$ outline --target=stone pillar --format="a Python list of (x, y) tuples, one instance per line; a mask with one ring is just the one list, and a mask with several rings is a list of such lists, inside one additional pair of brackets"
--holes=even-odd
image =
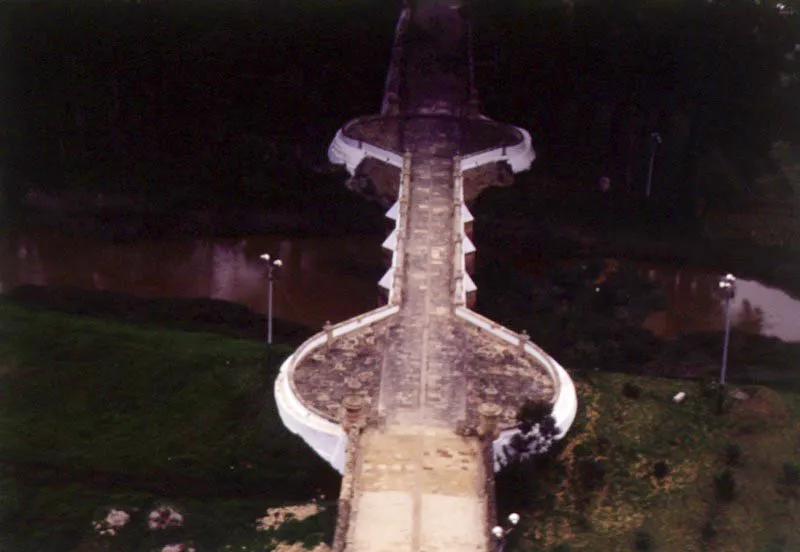
[(518, 350), (519, 354), (525, 354), (525, 348), (526, 344), (530, 342), (530, 338), (526, 330), (523, 330), (518, 336)]
[(331, 324), (329, 320), (323, 325), (323, 329), (326, 334), (326, 348), (329, 349), (331, 344), (333, 340), (333, 329)]
[(342, 405), (344, 413), (343, 418), (343, 428), (347, 433), (352, 429), (360, 429), (364, 424), (366, 405), (365, 401), (360, 395), (348, 395), (342, 400)]
[(502, 408), (495, 403), (486, 402), (479, 405), (478, 409), (479, 419), (479, 424), (478, 433), (481, 438), (492, 440), (496, 437), (497, 431), (497, 423), (499, 418), (502, 413)]

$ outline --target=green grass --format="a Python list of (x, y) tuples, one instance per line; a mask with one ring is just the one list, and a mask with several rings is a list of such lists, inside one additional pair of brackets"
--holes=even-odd
[[(211, 550), (240, 533), (251, 534), (254, 518), (270, 506), (307, 500), (321, 488), (332, 497), (339, 483), (336, 474), (281, 425), (272, 396), (272, 386), (280, 361), (289, 350), (277, 346), (270, 367), (263, 345), (214, 335), (119, 324), (110, 321), (25, 308), (6, 301), (0, 303), (0, 475), (2, 520), (0, 550), (72, 550), (91, 534), (91, 520), (110, 506), (145, 510), (163, 501), (180, 504), (189, 514), (185, 536)], [(148, 550), (149, 542), (135, 541), (128, 550)]]
[[(701, 383), (617, 374), (598, 373), (577, 382), (580, 408), (576, 423), (556, 459), (533, 474), (536, 480), (530, 505), (523, 513), (523, 524), (512, 550), (553, 550), (568, 543), (572, 550), (607, 551), (634, 549), (634, 533), (639, 530), (649, 533), (655, 550), (797, 550), (800, 545), (800, 510), (797, 503), (797, 488), (782, 482), (783, 464), (797, 461), (799, 429), (800, 395), (754, 386), (746, 389), (755, 395), (748, 401), (729, 404), (724, 414), (716, 414), (714, 397), (703, 397)], [(730, 503), (716, 498), (713, 479), (730, 467), (736, 483), (736, 495)], [(729, 467), (724, 452), (731, 443), (741, 448), (741, 461)], [(585, 477), (587, 464), (600, 462), (605, 476), (594, 480)], [(642, 388), (639, 399), (624, 398), (622, 388), (628, 381)], [(655, 463), (666, 462), (670, 472), (660, 481), (652, 474)], [(683, 404), (672, 404), (671, 397), (682, 389), (689, 395)], [(706, 524), (714, 528), (715, 536), (705, 542), (700, 536)]]

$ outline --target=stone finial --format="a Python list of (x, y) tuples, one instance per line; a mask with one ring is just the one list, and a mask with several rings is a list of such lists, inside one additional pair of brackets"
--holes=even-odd
[(480, 437), (494, 440), (496, 435), (498, 419), (502, 413), (502, 408), (495, 403), (486, 402), (479, 405), (478, 409), (479, 419), (479, 424), (478, 433)]
[(520, 354), (524, 354), (526, 344), (530, 342), (530, 337), (525, 329), (518, 335), (518, 350)]
[(349, 429), (362, 427), (364, 422), (365, 414), (365, 408), (366, 404), (363, 398), (358, 395), (348, 395), (342, 400), (342, 405), (344, 413), (343, 420), (343, 424), (345, 431), (349, 431)]
[(328, 319), (323, 326), (323, 330), (325, 331), (326, 335), (326, 347), (329, 348), (333, 340), (333, 328), (330, 321)]

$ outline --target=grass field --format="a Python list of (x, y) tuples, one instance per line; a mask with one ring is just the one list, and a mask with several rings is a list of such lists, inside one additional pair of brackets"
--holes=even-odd
[[(254, 532), (254, 520), (270, 506), (307, 501), (320, 494), (335, 496), (339, 476), (280, 424), (272, 396), (272, 386), (279, 362), (288, 349), (277, 347), (269, 367), (264, 348), (257, 343), (207, 334), (119, 324), (110, 321), (25, 308), (4, 300), (0, 304), (0, 390), (0, 512), (0, 550), (64, 551), (105, 549), (86, 547), (95, 540), (92, 523), (113, 507), (132, 512), (131, 530), (119, 535), (111, 549), (145, 551), (162, 544), (159, 539), (180, 538), (196, 543), (203, 550), (215, 550), (234, 541), (267, 543), (267, 538)], [(145, 531), (145, 521), (136, 519), (161, 503), (174, 504), (186, 514), (186, 523), (177, 536)]]
[[(279, 361), (288, 351), (280, 347), (270, 364), (260, 343), (216, 335), (58, 313), (0, 300), (0, 497), (0, 550), (27, 552), (152, 551), (174, 542), (187, 542), (202, 550), (272, 550), (276, 539), (313, 544), (332, 537), (333, 506), (303, 521), (290, 521), (269, 532), (256, 532), (255, 522), (269, 507), (303, 503), (323, 494), (329, 507), (338, 490), (339, 476), (282, 427), (270, 392)], [(714, 398), (701, 382), (583, 370), (575, 372), (580, 408), (575, 425), (554, 457), (537, 460), (532, 476), (500, 475), (497, 488), (502, 512), (519, 511), (524, 517), (507, 550), (681, 550), (796, 550), (800, 545), (797, 498), (800, 493), (800, 400), (793, 388), (743, 387), (750, 400), (729, 402), (723, 414), (716, 414)], [(184, 526), (160, 532), (147, 530), (147, 512), (167, 503), (185, 514)], [(92, 525), (115, 507), (130, 513), (131, 521), (115, 536), (98, 536)], [(688, 394), (683, 404), (670, 402), (680, 389)], [(725, 486), (726, 469), (734, 482)]]
[[(504, 508), (524, 511), (522, 527), (509, 550), (582, 550), (593, 551), (638, 550), (685, 551), (698, 550), (741, 551), (796, 550), (800, 548), (798, 453), (800, 433), (800, 396), (757, 386), (743, 388), (752, 398), (742, 402), (729, 400), (724, 414), (716, 414), (716, 399), (697, 382), (599, 373), (577, 381), (580, 409), (576, 423), (555, 458), (532, 467), (534, 474), (527, 502), (506, 493)], [(727, 469), (733, 477), (733, 489), (717, 482)], [(688, 394), (684, 403), (674, 404), (670, 399), (681, 389)]]

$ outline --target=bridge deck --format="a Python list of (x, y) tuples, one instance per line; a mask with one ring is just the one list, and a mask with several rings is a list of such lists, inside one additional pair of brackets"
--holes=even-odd
[(351, 143), (345, 146), (361, 152), (363, 144), (411, 154), (408, 213), (402, 246), (406, 258), (394, 268), (402, 279), (398, 313), (366, 328), (333, 338), (299, 360), (291, 375), (294, 392), (308, 410), (337, 423), (342, 423), (342, 403), (346, 396), (360, 395), (369, 407), (369, 424), (358, 440), (358, 430), (351, 426), (348, 454), (337, 535), (337, 552), (390, 552), (487, 551), (494, 504), (489, 504), (493, 482), (492, 468), (485, 465), (483, 445), (477, 438), (478, 406), (491, 401), (502, 408), (499, 426), (512, 425), (519, 406), (527, 399), (554, 401), (556, 384), (552, 372), (519, 347), (454, 315), (454, 244), (463, 241), (462, 230), (454, 228), (453, 213), (463, 207), (454, 203), (454, 156), (501, 148), (522, 142), (526, 135), (511, 126), (497, 124), (472, 112), (476, 99), (472, 88), (469, 52), (469, 26), (459, 0), (418, 0), (412, 13), (398, 48), (394, 50), (384, 105), (394, 105), (379, 117), (361, 118), (344, 128)]
[(483, 490), (485, 477), (478, 440), (458, 437), (451, 431), (422, 427), (393, 425), (385, 429), (368, 429), (361, 439), (361, 456), (357, 467), (355, 493), (347, 548), (348, 552), (477, 551), (486, 549), (486, 504)]

